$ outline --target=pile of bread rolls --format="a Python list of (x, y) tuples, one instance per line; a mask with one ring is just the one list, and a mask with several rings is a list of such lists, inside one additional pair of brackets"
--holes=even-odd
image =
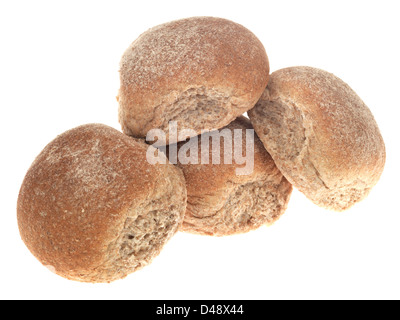
[[(228, 20), (209, 17), (194, 17), (159, 25), (140, 35), (123, 54), (120, 65), (119, 118), (124, 133), (102, 124), (87, 124), (63, 133), (45, 147), (33, 163), (24, 180), (19, 194), (17, 213), (21, 237), (34, 256), (52, 271), (68, 279), (86, 282), (109, 282), (120, 279), (150, 263), (178, 230), (205, 235), (221, 236), (242, 233), (273, 223), (285, 212), (294, 186), (318, 206), (338, 211), (345, 210), (366, 197), (381, 175), (385, 162), (385, 146), (378, 127), (369, 109), (349, 86), (331, 73), (311, 67), (289, 67), (270, 74), (268, 57), (262, 44), (247, 28)], [(169, 148), (182, 149), (188, 139), (212, 130), (246, 131), (239, 143), (244, 147), (254, 127), (252, 155), (255, 167), (246, 174), (236, 174), (244, 163), (184, 163), (178, 160), (174, 165), (169, 159)], [(151, 129), (160, 129), (167, 133), (157, 144), (165, 147), (157, 149), (145, 139)], [(174, 140), (168, 133), (170, 122), (175, 122), (179, 130), (189, 129), (190, 134)], [(149, 163), (147, 156), (149, 151), (157, 153), (165, 162)], [(197, 156), (205, 155), (199, 142)], [(226, 150), (222, 147), (217, 152), (224, 156)], [(249, 119), (243, 116), (247, 111)]]

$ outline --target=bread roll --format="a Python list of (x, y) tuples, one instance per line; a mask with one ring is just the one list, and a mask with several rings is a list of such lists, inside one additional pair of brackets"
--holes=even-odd
[[(150, 129), (161, 129), (168, 133), (168, 125), (170, 121), (176, 121), (180, 130), (185, 128), (194, 130), (192, 136), (200, 134), (202, 129), (208, 130), (222, 128), (255, 105), (267, 85), (269, 74), (269, 63), (264, 47), (255, 35), (241, 25), (225, 19), (209, 17), (195, 17), (162, 24), (144, 33), (132, 43), (123, 55), (120, 63), (119, 118), (123, 130), (126, 134), (137, 137), (145, 137)], [(167, 133), (165, 144), (170, 141)]]
[[(250, 133), (244, 130), (248, 129), (253, 130), (249, 120), (242, 116), (224, 128), (231, 134), (236, 130), (242, 130), (242, 137), (235, 142), (232, 150), (239, 150), (240, 154), (247, 156), (249, 152), (245, 143), (253, 146), (254, 165), (252, 170), (248, 163), (239, 164), (234, 155), (230, 164), (226, 162), (224, 156), (233, 152), (224, 144), (225, 140), (221, 138), (220, 149), (213, 150), (214, 143), (211, 143), (207, 151), (200, 136), (197, 140), (191, 140), (185, 143), (181, 142), (178, 146), (180, 156), (182, 148), (197, 150), (198, 164), (190, 163), (183, 164), (179, 157), (177, 165), (182, 169), (187, 183), (188, 201), (187, 210), (182, 227), (182, 231), (205, 235), (222, 236), (248, 232), (266, 224), (271, 224), (279, 218), (285, 211), (292, 191), (292, 187), (279, 171), (271, 158), (256, 135), (251, 139)], [(220, 163), (213, 164), (216, 153), (220, 156)], [(201, 157), (205, 155), (210, 164), (205, 164)], [(245, 167), (250, 169), (238, 172)]]
[(364, 198), (380, 178), (385, 162), (385, 146), (377, 124), (369, 109), (351, 88), (339, 78), (325, 71), (309, 67), (291, 67), (274, 72), (271, 76), (270, 83), (256, 106), (248, 113), (255, 130), (278, 167), (287, 179), (317, 205), (337, 211), (345, 210)]
[(163, 165), (150, 165), (146, 160), (147, 145), (137, 141), (107, 126), (96, 124), (90, 124), (73, 129), (59, 136), (46, 147), (36, 159), (26, 175), (19, 194), (17, 214), (21, 237), (29, 249), (37, 259), (56, 273), (68, 279), (86, 282), (110, 282), (121, 278), (149, 264), (181, 225), (186, 206), (186, 189), (183, 175), (180, 169), (171, 164)]

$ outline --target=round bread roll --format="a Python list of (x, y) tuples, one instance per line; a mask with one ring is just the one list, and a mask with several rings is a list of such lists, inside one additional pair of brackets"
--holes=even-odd
[(73, 129), (59, 136), (47, 146), (36, 159), (27, 173), (19, 194), (17, 214), (21, 237), (29, 249), (37, 259), (55, 273), (68, 279), (85, 282), (109, 282), (120, 279), (150, 263), (181, 225), (186, 206), (186, 190), (184, 177), (180, 169), (171, 164), (163, 165), (149, 165), (146, 159), (147, 144), (137, 141), (109, 127), (98, 124), (90, 124)]
[[(210, 146), (206, 149), (201, 137), (178, 144), (178, 165), (183, 171), (187, 183), (188, 201), (186, 213), (182, 227), (183, 231), (204, 235), (221, 236), (244, 233), (266, 224), (272, 224), (285, 212), (293, 188), (280, 172), (256, 135), (248, 119), (241, 116), (219, 132), (224, 135), (217, 136), (217, 143), (212, 142), (211, 136), (206, 136)], [(224, 137), (226, 133), (232, 136), (232, 143), (224, 144), (228, 140)], [(248, 163), (236, 157), (235, 152), (248, 159)], [(184, 151), (190, 154), (187, 161), (181, 158)], [(238, 139), (234, 138), (234, 133), (238, 129), (242, 134)], [(232, 154), (232, 162), (226, 160)], [(245, 130), (251, 130), (252, 136)], [(168, 146), (167, 154), (172, 147)], [(209, 159), (207, 163), (201, 159)], [(215, 161), (218, 155), (220, 161)], [(195, 159), (198, 159), (197, 163), (193, 163)], [(218, 147), (213, 150), (214, 145)]]
[(385, 162), (385, 146), (377, 124), (369, 109), (351, 88), (339, 78), (325, 71), (309, 67), (291, 67), (274, 72), (271, 76), (270, 82), (263, 95), (254, 108), (248, 113), (255, 130), (278, 167), (287, 179), (317, 205), (337, 211), (345, 210), (364, 198), (380, 178)]
[(119, 105), (119, 120), (125, 133), (132, 136), (142, 138), (152, 129), (160, 129), (167, 132), (164, 143), (169, 143), (168, 128), (169, 121), (176, 122), (179, 130), (192, 128), (194, 137), (204, 129), (209, 130), (222, 128), (255, 105), (267, 85), (269, 74), (269, 63), (264, 47), (255, 35), (241, 25), (225, 19), (209, 17), (195, 17), (162, 24), (150, 29), (133, 42), (123, 55), (120, 64), (120, 78), (121, 84), (118, 97)]

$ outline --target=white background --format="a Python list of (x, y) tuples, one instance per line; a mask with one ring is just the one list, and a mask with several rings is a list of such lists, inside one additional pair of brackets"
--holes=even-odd
[[(1, 143), (0, 284), (0, 299), (400, 299), (400, 217), (398, 183), (399, 179), (399, 123), (400, 25), (398, 1), (205, 1), (113, 1), (0, 1), (0, 73)], [(35, 157), (57, 135), (78, 125), (94, 122), (103, 123), (119, 129), (116, 97), (119, 86), (119, 59), (126, 48), (138, 35), (155, 25), (175, 19), (203, 15), (224, 17), (244, 25), (256, 34), (263, 43), (270, 59), (271, 71), (290, 66), (307, 65), (321, 68), (334, 73), (348, 83), (371, 109), (379, 125), (387, 146), (387, 163), (383, 176), (368, 198), (348, 211), (341, 213), (331, 212), (316, 206), (295, 190), (287, 211), (276, 224), (244, 235), (216, 238), (179, 233), (167, 245), (159, 257), (148, 267), (112, 284), (85, 284), (66, 280), (48, 271), (30, 253), (20, 239), (16, 221), (16, 204), (19, 189), (25, 174)]]

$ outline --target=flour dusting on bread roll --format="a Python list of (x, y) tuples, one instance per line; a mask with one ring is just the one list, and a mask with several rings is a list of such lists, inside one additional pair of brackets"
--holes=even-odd
[(59, 136), (44, 149), (31, 166), (22, 185), (18, 201), (18, 221), (21, 237), (34, 256), (52, 271), (68, 279), (86, 282), (109, 282), (120, 279), (150, 263), (160, 252), (166, 242), (176, 233), (182, 222), (186, 206), (186, 190), (184, 178), (181, 170), (171, 164), (161, 165), (150, 165), (146, 159), (147, 145), (104, 125), (92, 124), (73, 129)]
[(369, 192), (379, 179), (385, 164), (385, 145), (376, 122), (370, 110), (352, 89), (340, 79), (332, 74), (319, 69), (308, 67), (291, 67), (274, 72), (271, 76), (269, 84), (256, 106), (248, 113), (255, 130), (281, 171), (289, 181), (315, 203), (323, 207), (339, 211), (345, 210), (366, 197)]
[(193, 130), (197, 135), (203, 130), (220, 129), (254, 106), (267, 85), (269, 74), (269, 63), (264, 47), (254, 34), (241, 25), (225, 19), (209, 17), (192, 17), (163, 24), (150, 29), (133, 42), (123, 55), (120, 64), (119, 119), (125, 133), (137, 137), (145, 137), (150, 129), (167, 130), (169, 121), (176, 121), (180, 130), (184, 128)]
[[(214, 141), (205, 149), (204, 142), (199, 136), (197, 140), (177, 144), (180, 152), (183, 148), (197, 151), (198, 163), (181, 163), (182, 158), (178, 158), (178, 165), (183, 171), (187, 183), (188, 199), (187, 210), (182, 227), (183, 231), (205, 235), (221, 236), (244, 233), (264, 225), (273, 224), (285, 211), (293, 188), (280, 172), (256, 135), (250, 140), (246, 130), (253, 130), (249, 120), (241, 116), (219, 132), (229, 132), (234, 136), (234, 130), (242, 132), (241, 138), (237, 140), (232, 139), (233, 147), (229, 149), (229, 144), (225, 145), (226, 136), (222, 134), (216, 145), (220, 142), (219, 148), (212, 149)], [(232, 156), (232, 162), (225, 161), (227, 155), (233, 150), (240, 150), (240, 154), (253, 161), (251, 170), (238, 171), (238, 169), (250, 168), (247, 163), (241, 163), (235, 155)], [(246, 144), (252, 143), (253, 154), (249, 158), (247, 153), (249, 149)], [(219, 164), (214, 162), (216, 155), (220, 158)], [(194, 142), (191, 147), (187, 148), (187, 144)], [(204, 159), (209, 159), (209, 163), (204, 163)]]

